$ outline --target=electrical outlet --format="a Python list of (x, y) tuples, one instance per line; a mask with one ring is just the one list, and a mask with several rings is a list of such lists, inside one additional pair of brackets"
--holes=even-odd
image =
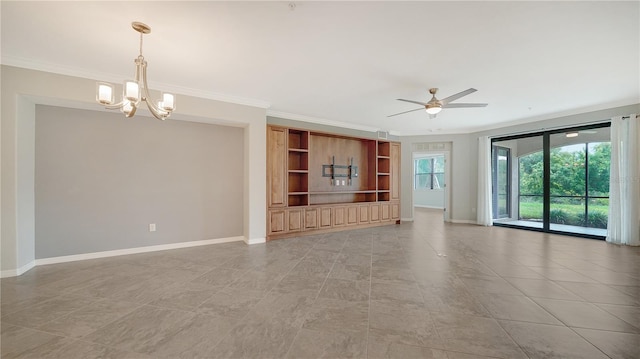
[(155, 232), (156, 230), (156, 224), (154, 223), (150, 224), (149, 225), (149, 232)]

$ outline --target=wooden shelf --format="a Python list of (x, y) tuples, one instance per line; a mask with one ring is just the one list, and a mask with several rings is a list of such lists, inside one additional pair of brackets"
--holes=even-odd
[(378, 175), (378, 183), (377, 187), (379, 191), (389, 191), (390, 187), (390, 177), (387, 173), (383, 175)]
[(302, 130), (289, 129), (288, 134), (288, 148), (291, 150), (309, 150), (309, 132)]
[(301, 171), (290, 172), (288, 174), (288, 193), (303, 192), (308, 192), (308, 173)]
[(378, 144), (378, 149), (377, 153), (378, 157), (387, 157), (387, 159), (390, 155), (390, 143), (388, 142), (383, 142), (379, 141)]
[(309, 199), (308, 194), (304, 193), (289, 193), (288, 198), (288, 205), (289, 207), (298, 206), (307, 206), (309, 203)]
[(342, 194), (347, 193), (351, 194), (364, 193), (374, 193), (377, 191), (375, 190), (369, 190), (353, 191), (348, 190), (344, 191), (333, 191), (329, 192), (325, 191), (321, 192), (309, 192), (310, 195), (315, 195), (334, 194)]
[(376, 201), (376, 191), (355, 191), (353, 192), (324, 192), (322, 193), (312, 192), (309, 194), (310, 200), (310, 205), (319, 204), (338, 204), (351, 203), (372, 202)]
[(304, 234), (399, 223), (400, 213), (399, 181), (400, 171), (400, 144), (395, 142), (299, 129), (267, 125), (267, 181), (268, 201), (267, 238), (272, 239)]
[(377, 162), (378, 167), (377, 172), (380, 173), (389, 173), (390, 171), (390, 158), (378, 157)]

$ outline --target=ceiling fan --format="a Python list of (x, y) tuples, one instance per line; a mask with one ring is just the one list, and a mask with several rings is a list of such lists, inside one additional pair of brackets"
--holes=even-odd
[[(402, 99), (398, 99), (396, 100), (422, 105), (431, 118), (435, 118), (437, 113), (438, 113), (444, 108), (462, 108), (481, 107), (485, 107), (489, 104), (483, 103), (450, 103), (453, 101), (477, 91), (476, 89), (470, 88), (466, 90), (442, 99), (440, 100), (434, 97), (439, 88), (430, 88), (429, 93), (433, 96), (429, 102), (424, 102)], [(411, 110), (387, 116), (391, 117), (415, 111), (422, 110), (422, 108)]]

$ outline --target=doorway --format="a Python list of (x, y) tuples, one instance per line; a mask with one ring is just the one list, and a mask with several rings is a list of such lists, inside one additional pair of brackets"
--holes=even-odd
[(412, 195), (414, 207), (435, 210), (441, 210), (443, 214), (443, 221), (450, 222), (450, 211), (448, 210), (450, 201), (449, 192), (450, 174), (450, 151), (423, 151), (419, 151), (413, 152), (413, 174)]

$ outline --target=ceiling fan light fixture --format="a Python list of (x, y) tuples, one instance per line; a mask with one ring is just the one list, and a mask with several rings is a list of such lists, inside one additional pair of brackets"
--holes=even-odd
[(430, 105), (432, 104), (427, 104), (429, 105), (425, 106), (427, 114), (434, 115), (439, 113), (442, 109), (442, 108), (440, 105), (436, 104)]

